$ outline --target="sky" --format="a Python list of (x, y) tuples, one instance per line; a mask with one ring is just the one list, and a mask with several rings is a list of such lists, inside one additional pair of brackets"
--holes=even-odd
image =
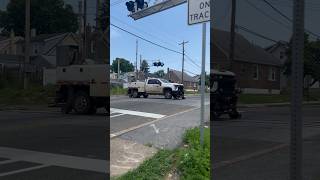
[[(187, 58), (185, 58), (185, 72), (192, 76), (200, 74), (201, 70), (202, 44), (202, 26), (201, 24), (189, 26), (187, 23), (187, 3), (144, 18), (136, 21), (129, 17), (125, 4), (126, 1), (122, 1), (122, 3), (118, 4), (119, 0), (111, 0), (111, 23), (154, 42), (179, 52), (182, 52), (182, 46), (178, 44), (184, 41), (189, 41), (185, 46), (185, 53), (195, 62), (196, 66)], [(161, 48), (139, 39), (138, 40), (138, 62), (139, 64), (141, 54), (143, 60), (147, 60), (150, 67), (150, 72), (154, 72), (162, 69), (167, 71), (167, 68), (173, 69), (181, 71), (182, 67), (182, 55)], [(110, 32), (111, 36), (110, 50), (111, 52), (111, 61), (118, 57), (127, 59), (135, 65), (136, 53), (136, 42), (137, 38), (111, 26)], [(206, 71), (209, 72), (210, 42), (210, 26), (207, 22), (206, 47)], [(153, 67), (152, 62), (156, 61), (159, 60), (164, 63), (164, 67)], [(150, 2), (153, 4), (153, 0)]]

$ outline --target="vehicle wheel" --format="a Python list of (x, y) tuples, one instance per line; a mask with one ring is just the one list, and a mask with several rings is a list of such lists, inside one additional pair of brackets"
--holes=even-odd
[(86, 92), (80, 91), (75, 95), (74, 103), (73, 107), (76, 113), (81, 114), (88, 114), (90, 111), (92, 103), (90, 98), (88, 94)]
[(148, 98), (148, 94), (143, 94), (144, 99), (145, 98)]
[(138, 98), (139, 96), (138, 90), (132, 90), (132, 97), (134, 98)]
[(62, 104), (61, 111), (63, 114), (69, 114), (72, 110), (72, 105), (71, 107), (66, 104), (64, 104), (63, 106)]
[(168, 99), (172, 99), (172, 94), (171, 90), (166, 90), (165, 93), (165, 98)]
[(132, 98), (133, 96), (132, 91), (129, 91), (128, 94), (129, 98)]

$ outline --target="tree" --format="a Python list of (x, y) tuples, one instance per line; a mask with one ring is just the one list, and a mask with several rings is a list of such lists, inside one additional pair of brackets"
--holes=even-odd
[[(309, 40), (309, 35), (305, 33), (304, 46), (304, 53), (303, 57), (304, 65), (304, 77), (309, 76), (314, 80), (308, 85), (310, 86), (314, 85), (316, 82), (320, 81), (320, 40), (312, 41)], [(292, 60), (291, 56), (292, 48), (292, 39), (289, 43), (289, 47), (287, 52), (287, 56), (288, 58), (284, 66), (284, 73), (288, 76), (290, 76), (291, 72), (291, 65)]]
[(161, 78), (165, 77), (165, 73), (164, 70), (159, 70), (153, 74), (157, 77), (160, 78)]
[(118, 61), (120, 61), (120, 72), (126, 73), (124, 72), (130, 72), (134, 71), (134, 65), (129, 61), (123, 58), (116, 58), (112, 63), (111, 67), (112, 71), (118, 73)]
[[(74, 12), (72, 6), (69, 4), (65, 4), (63, 0), (32, 0), (31, 5), (31, 28), (36, 29), (38, 34), (46, 34), (68, 32), (76, 32), (78, 29), (78, 21), (77, 16)], [(5, 11), (0, 12), (0, 29), (2, 29), (2, 33), (7, 34), (12, 30), (19, 36), (24, 36), (25, 26), (25, 0), (10, 0)]]
[(146, 60), (143, 60), (140, 67), (140, 71), (144, 72), (145, 74), (149, 74), (149, 70), (150, 68)]
[(109, 6), (108, 8), (109, 2), (108, 4), (106, 0), (104, 0), (102, 4), (100, 10), (99, 8), (100, 14), (97, 20), (99, 22), (99, 26), (101, 26), (97, 28), (101, 29), (103, 31), (104, 31), (108, 30), (109, 18)]

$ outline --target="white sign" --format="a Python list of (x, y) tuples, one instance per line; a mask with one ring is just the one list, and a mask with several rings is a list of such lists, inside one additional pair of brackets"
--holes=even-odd
[(188, 0), (188, 24), (191, 25), (205, 22), (210, 21), (210, 0)]

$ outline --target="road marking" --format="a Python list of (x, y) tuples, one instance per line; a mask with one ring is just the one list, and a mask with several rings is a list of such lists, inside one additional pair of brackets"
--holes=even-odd
[(157, 135), (159, 133), (159, 129), (157, 128), (156, 128), (155, 124), (152, 124), (150, 125), (155, 131)]
[(14, 163), (12, 162), (17, 162), (19, 160), (7, 160), (3, 161), (0, 161), (0, 165), (5, 164)]
[(184, 113), (185, 113), (199, 109), (201, 108), (199, 107), (194, 107), (196, 108), (192, 108), (178, 113), (166, 116), (165, 116), (162, 118), (157, 119), (149, 122), (145, 123), (132, 127), (126, 129), (112, 134), (110, 134), (110, 139), (113, 139), (114, 138), (122, 135), (129, 132), (143, 127), (156, 123), (156, 122), (164, 120), (174, 116), (180, 115)]
[(48, 153), (34, 151), (28, 150), (19, 149), (3, 147), (0, 147), (0, 157), (22, 161), (26, 161), (41, 164), (52, 166), (57, 166), (82, 170), (91, 171), (102, 173), (107, 173), (108, 169), (106, 168), (109, 162), (105, 160), (94, 159), (88, 158), (79, 157), (67, 155)]
[(110, 118), (112, 118), (124, 115), (126, 114), (118, 114), (116, 115), (110, 116)]
[(157, 119), (165, 117), (165, 115), (158, 114), (152, 113), (143, 112), (137, 111), (127, 110), (112, 108), (110, 108), (111, 113), (112, 112), (115, 112), (123, 114), (138, 116), (146, 117), (151, 118)]
[(4, 173), (1, 173), (0, 176), (1, 177), (15, 174), (25, 172), (34, 170), (43, 168), (51, 166), (49, 165), (38, 165), (40, 166), (36, 166), (28, 168), (21, 169), (17, 170)]

